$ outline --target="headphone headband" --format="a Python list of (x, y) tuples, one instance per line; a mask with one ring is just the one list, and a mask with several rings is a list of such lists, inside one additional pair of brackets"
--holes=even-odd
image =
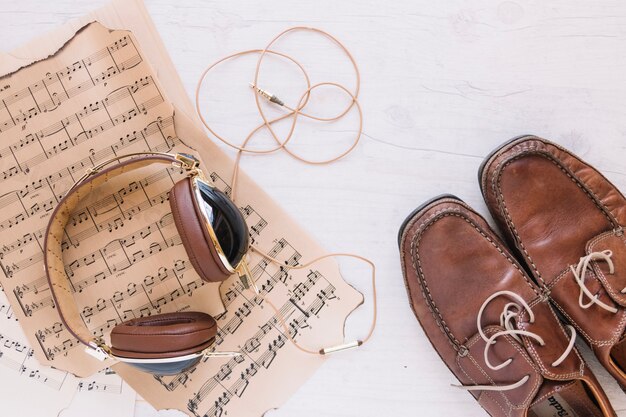
[[(198, 172), (199, 161), (191, 155), (180, 153), (174, 154), (155, 152), (142, 152), (115, 157), (89, 169), (82, 177), (77, 180), (63, 197), (52, 213), (44, 238), (44, 266), (51, 293), (62, 322), (69, 332), (81, 343), (90, 347), (87, 352), (101, 359), (107, 357), (100, 349), (108, 351), (108, 348), (100, 338), (95, 338), (83, 322), (74, 299), (69, 279), (66, 273), (62, 253), (62, 244), (65, 228), (73, 211), (83, 197), (110, 178), (128, 172), (156, 163), (163, 164), (171, 164), (177, 168), (181, 168), (191, 173)], [(118, 161), (118, 165), (108, 166)]]

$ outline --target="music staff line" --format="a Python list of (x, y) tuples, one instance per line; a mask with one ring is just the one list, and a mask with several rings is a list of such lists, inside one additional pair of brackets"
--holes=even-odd
[[(18, 320), (16, 319), (15, 319), (13, 309), (11, 305), (6, 301), (6, 304), (0, 304), (0, 312), (6, 319), (11, 320), (11, 319)], [(4, 292), (3, 288), (0, 284), (0, 292)], [(3, 299), (2, 299), (3, 303), (5, 300)]]
[[(149, 302), (135, 308), (122, 311), (123, 312), (116, 311), (118, 317), (106, 320), (102, 325), (89, 327), (95, 337), (103, 337), (106, 331), (110, 330), (122, 321), (124, 316), (128, 318), (135, 317), (149, 316), (155, 313), (160, 313), (163, 306), (176, 300), (186, 295), (189, 295), (206, 284), (201, 278), (197, 279), (188, 283), (182, 291), (178, 289), (170, 292), (156, 299), (149, 298)], [(59, 354), (65, 355), (72, 349), (82, 345), (74, 338), (65, 339), (62, 343), (54, 345), (46, 348), (45, 341), (50, 334), (59, 334), (65, 329), (61, 323), (55, 323), (56, 329), (48, 330), (41, 330), (37, 332), (36, 337), (45, 355), (48, 360), (54, 360), (55, 356)]]
[[(159, 312), (163, 306), (185, 295), (189, 295), (196, 289), (204, 285), (204, 281), (198, 278), (184, 286), (179, 279), (179, 284), (183, 290), (174, 290), (154, 300), (149, 298), (149, 302), (136, 308), (124, 310), (120, 313), (115, 306), (118, 319), (110, 319), (100, 326), (92, 328), (94, 335), (103, 336), (105, 331), (110, 329), (121, 322), (131, 317), (139, 317), (150, 315), (154, 312)], [(306, 323), (311, 314), (318, 314), (327, 301), (334, 298), (333, 294), (334, 288), (330, 283), (325, 290), (320, 290), (309, 307), (309, 313), (297, 308), (296, 304), (290, 299), (280, 310), (282, 316), (288, 319), (294, 311), (300, 311), (302, 315), (289, 324), (291, 336), (297, 337), (299, 327), (303, 327), (302, 323)], [(55, 355), (66, 353), (79, 344), (76, 340), (66, 339), (60, 344), (47, 348), (44, 344), (47, 335), (52, 334), (58, 335), (63, 329), (62, 323), (57, 323), (50, 329), (40, 330), (36, 336), (48, 358), (53, 361)], [(232, 328), (232, 323), (228, 323), (224, 326), (220, 327), (216, 339), (216, 346), (224, 342), (224, 332), (233, 333), (237, 330)], [(278, 320), (275, 316), (267, 322), (282, 332), (282, 328), (278, 324)], [(184, 261), (174, 268), (179, 271), (187, 270), (188, 266)], [(130, 292), (134, 295), (136, 288), (129, 288)], [(243, 313), (245, 318), (249, 313), (249, 305), (248, 312)], [(161, 273), (161, 277), (163, 280), (166, 274)], [(122, 301), (123, 297), (113, 301)], [(311, 272), (316, 276), (319, 274)], [(178, 280), (178, 275), (174, 273)], [(251, 349), (249, 345), (247, 351)]]
[[(169, 168), (152, 174), (140, 181), (133, 181), (127, 186), (86, 207), (71, 217), (68, 223), (74, 226), (88, 221), (93, 223), (93, 226), (71, 235), (67, 233), (62, 245), (62, 250), (79, 246), (81, 241), (107, 228), (110, 232), (124, 226), (124, 222), (131, 219), (139, 213), (149, 208), (167, 201), (169, 192), (165, 191), (153, 197), (148, 197), (144, 188), (169, 176), (173, 184), (172, 174), (177, 170)], [(13, 252), (19, 248), (23, 248), (34, 240), (39, 244), (45, 230), (41, 229), (31, 234), (27, 234), (13, 243), (4, 246), (0, 252), (0, 263), (6, 276), (9, 277), (23, 269), (37, 264), (44, 258), (41, 252), (23, 259), (15, 261), (9, 264), (3, 264), (4, 255)], [(127, 209), (122, 208), (126, 197), (138, 192), (146, 198), (139, 203)], [(258, 237), (268, 223), (259, 215), (257, 222), (250, 226), (252, 238)], [(102, 214), (98, 212), (98, 208), (106, 208), (105, 212), (110, 213), (115, 208), (120, 214), (114, 213), (98, 222), (98, 218)], [(251, 207), (247, 206), (241, 209), (246, 219), (250, 219)], [(293, 261), (300, 256), (293, 255)]]
[[(26, 184), (24, 188), (17, 190), (13, 190), (0, 196), (0, 209), (14, 202), (19, 198), (25, 198), (31, 191), (35, 192), (43, 187), (45, 181), (51, 186), (69, 174), (74, 181), (73, 174), (80, 170), (81, 175), (87, 167), (92, 167), (95, 163), (108, 158), (112, 155), (117, 155), (116, 150), (121, 150), (129, 146), (138, 141), (143, 141), (150, 151), (152, 148), (149, 143), (148, 139), (154, 135), (160, 136), (162, 140), (171, 139), (165, 135), (164, 130), (173, 125), (173, 116), (161, 118), (151, 122), (143, 129), (137, 132), (130, 133), (119, 138), (118, 142), (112, 145), (105, 146), (97, 151), (93, 149), (89, 149), (89, 155), (60, 170), (52, 173), (47, 176), (37, 180), (32, 181), (30, 184)], [(170, 145), (173, 146), (178, 142)]]
[(111, 384), (101, 383), (94, 381), (90, 382), (86, 382), (80, 381), (77, 388), (78, 391), (99, 392), (120, 394), (122, 391), (122, 384)]
[[(206, 398), (215, 386), (228, 378), (232, 373), (236, 366), (245, 362), (246, 358), (257, 365), (262, 364), (267, 368), (271, 362), (266, 361), (266, 356), (261, 355), (261, 360), (254, 360), (250, 354), (257, 352), (261, 345), (261, 340), (267, 335), (276, 330), (280, 333), (279, 337), (284, 338), (284, 334), (282, 334), (282, 327), (277, 327), (278, 322), (276, 314), (262, 325), (256, 333), (245, 342), (240, 351), (242, 356), (233, 357), (221, 367), (219, 372), (205, 383), (193, 397), (198, 404)], [(169, 391), (173, 391), (183, 384), (189, 379), (189, 375), (195, 371), (193, 367), (191, 370), (176, 376), (171, 381), (167, 382), (165, 377), (157, 377), (160, 383)], [(289, 315), (294, 309), (292, 304), (287, 302), (278, 310), (283, 317)], [(220, 333), (224, 332), (224, 328), (220, 328)], [(223, 341), (223, 336), (219, 338)]]
[[(118, 151), (132, 145), (140, 136), (146, 143), (151, 135), (158, 133), (161, 141), (156, 145), (151, 146), (151, 150), (161, 152), (168, 152), (181, 141), (177, 138), (168, 136), (166, 138), (160, 130), (156, 129), (149, 135), (139, 132), (132, 136), (130, 140), (121, 139), (118, 146), (104, 148), (99, 151), (93, 151), (89, 155), (70, 167), (63, 168), (54, 174), (26, 185), (22, 190), (13, 190), (0, 197), (0, 209), (19, 201), (22, 210), (8, 218), (0, 221), (0, 230), (11, 228), (27, 219), (40, 213), (52, 211), (65, 192), (55, 193), (54, 184), (66, 175), (70, 175), (73, 182), (75, 172), (92, 167), (100, 161), (107, 159), (112, 155), (117, 155)], [(30, 193), (31, 189), (35, 192), (46, 186), (53, 193), (52, 198), (29, 205), (23, 198)], [(7, 253), (11, 252), (10, 245), (4, 245), (0, 253), (0, 260)], [(19, 248), (21, 243), (27, 243), (18, 239), (14, 248)], [(177, 170), (167, 169), (170, 174)], [(33, 241), (29, 238), (28, 242)]]
[[(296, 326), (303, 326), (299, 323), (306, 323), (311, 314), (318, 315), (327, 300), (334, 299), (334, 287), (318, 271), (310, 271), (306, 281), (310, 283), (304, 287), (296, 297), (296, 301), (301, 300), (322, 277), (328, 285), (316, 294), (316, 298), (309, 307), (309, 314), (301, 308), (290, 298), (279, 310), (282, 317), (288, 317), (295, 311), (300, 311), (301, 315), (293, 321), (296, 323), (289, 323), (290, 335), (296, 338), (298, 331)], [(234, 334), (243, 321), (242, 316), (246, 317), (251, 313), (252, 304), (260, 305), (263, 299), (274, 288), (272, 283), (271, 287), (265, 287), (260, 290), (263, 298), (256, 296), (251, 300), (246, 298), (243, 304), (236, 309), (234, 318), (230, 319), (225, 325), (219, 327), (217, 344), (221, 344), (225, 337), (224, 333)], [(282, 333), (282, 326), (277, 327), (278, 323), (276, 315), (266, 322), (255, 335), (248, 339), (241, 350), (250, 353), (255, 351), (261, 345), (259, 340), (274, 329)], [(171, 391), (186, 380), (186, 376), (183, 374), (167, 384), (161, 377), (161, 384)], [(234, 288), (226, 292), (227, 296), (226, 302), (228, 307), (233, 300), (228, 298), (229, 293), (241, 293), (244, 287), (239, 283), (235, 281)], [(266, 272), (267, 261), (263, 258), (253, 270), (261, 270)], [(281, 271), (271, 276), (274, 282), (282, 281), (286, 286), (286, 282), (277, 277)], [(216, 318), (218, 322), (225, 318), (228, 312)], [(279, 245), (278, 253), (283, 249), (288, 245)], [(240, 362), (237, 357), (233, 360)]]
[[(117, 41), (61, 70), (54, 73), (49, 73), (42, 79), (10, 95), (0, 98), (0, 103), (7, 113), (10, 118), (0, 123), (0, 134), (33, 118), (40, 114), (55, 110), (65, 101), (104, 82), (112, 77), (138, 65), (143, 60), (129, 37), (125, 36)], [(63, 84), (63, 80), (84, 68), (90, 79), (73, 87), (67, 87)], [(93, 77), (87, 68), (105, 58), (110, 58), (114, 65), (99, 73)], [(9, 107), (27, 98), (32, 98), (34, 106), (25, 112), (21, 110), (18, 114), (12, 115)], [(120, 51), (129, 45), (134, 48), (134, 55), (122, 62), (118, 63), (113, 56), (115, 52)], [(35, 99), (35, 94), (43, 90), (47, 92), (48, 99), (40, 103)], [(56, 83), (60, 83), (62, 94), (50, 93), (50, 87)]]
[[(125, 193), (128, 187), (123, 188), (99, 201), (86, 207), (70, 218), (68, 225), (76, 226), (88, 222), (94, 225), (73, 234), (66, 233), (65, 239), (62, 243), (62, 251), (66, 250), (71, 246), (75, 248), (79, 246), (81, 241), (103, 230), (111, 232), (124, 226), (124, 222), (130, 220), (140, 212), (168, 201), (168, 190), (149, 198), (148, 193), (139, 194), (142, 198), (141, 202), (126, 209), (122, 207), (125, 203), (124, 198), (118, 196)], [(43, 260), (43, 252), (38, 252), (34, 255), (2, 265), (6, 276), (10, 277), (15, 273), (37, 264)], [(105, 216), (97, 211), (97, 207), (104, 207), (103, 201), (108, 204), (108, 209), (104, 211)], [(41, 229), (33, 233), (41, 239), (46, 229)], [(156, 174), (161, 179), (166, 177), (168, 173), (160, 172)], [(25, 235), (24, 239), (32, 241), (32, 237)], [(134, 188), (137, 183), (133, 182), (128, 186)], [(143, 186), (136, 187), (143, 190)], [(5, 256), (0, 256), (1, 261)]]
[[(120, 215), (113, 214), (107, 218), (100, 222), (96, 222), (93, 226), (74, 235), (75, 236), (81, 236), (81, 240), (87, 236), (91, 236), (103, 230), (107, 230), (111, 232), (124, 226), (126, 221), (132, 219), (132, 216), (138, 213), (161, 204), (168, 200), (169, 195), (169, 191), (165, 191), (153, 197), (147, 197), (141, 202), (123, 211)], [(40, 264), (43, 260), (43, 252), (39, 251), (37, 253), (19, 261), (11, 263), (5, 263), (0, 260), (0, 266), (7, 278), (11, 278), (14, 274), (29, 267)], [(71, 237), (66, 234), (66, 239), (62, 242), (63, 250), (66, 250), (71, 244), (74, 248), (80, 245), (80, 241), (76, 241), (70, 242)], [(38, 279), (30, 282), (36, 292), (42, 279)], [(82, 287), (78, 289), (82, 292)]]
[[(242, 287), (237, 288), (238, 283), (234, 286), (240, 295), (244, 296), (245, 300), (234, 312), (234, 316), (223, 326), (223, 330), (233, 335), (243, 323), (245, 318), (250, 314), (255, 306), (261, 305), (264, 299), (274, 287), (274, 284), (279, 281), (272, 277), (273, 283), (270, 279), (262, 286), (260, 295), (255, 295), (251, 300), (243, 295)], [(292, 290), (288, 290), (289, 296), (289, 303), (303, 314), (306, 319), (309, 319), (309, 314), (300, 308), (299, 303), (310, 291), (322, 277), (331, 287), (331, 284), (317, 271), (311, 271), (307, 275), (307, 281), (298, 283)], [(318, 305), (315, 306), (318, 312), (325, 304), (324, 299), (333, 295), (323, 290), (318, 296)], [(225, 316), (225, 313), (217, 319)], [(323, 300), (320, 304), (319, 300)], [(282, 282), (288, 287), (286, 283)], [(334, 286), (332, 290), (334, 293)], [(293, 336), (297, 333), (296, 331)]]
[[(253, 377), (262, 369), (269, 369), (281, 349), (285, 346), (288, 339), (283, 332), (282, 326), (279, 325), (278, 314), (275, 314), (262, 326), (253, 337), (249, 339), (241, 350), (245, 355), (249, 363), (239, 374), (231, 385), (227, 387), (224, 382), (229, 379), (236, 367), (245, 362), (240, 359), (233, 358), (220, 368), (219, 372), (201, 387), (188, 402), (188, 410), (198, 417), (218, 417), (223, 415), (224, 408), (233, 397), (241, 397), (249, 386)], [(296, 338), (300, 328), (308, 328), (307, 320), (310, 316), (304, 313), (320, 312), (318, 292), (318, 299), (312, 302), (298, 318), (292, 319), (289, 323), (291, 337)], [(216, 388), (220, 388), (224, 390), (217, 398), (209, 409), (201, 415), (197, 412), (200, 405)], [(297, 310), (292, 303), (286, 302), (279, 310), (280, 314), (287, 320)], [(266, 343), (266, 348), (256, 359), (250, 355), (254, 352), (258, 352), (262, 344), (261, 340), (275, 330), (278, 331), (278, 335)]]
[[(70, 283), (70, 287), (73, 292), (81, 292), (87, 287), (95, 284), (151, 257), (170, 247), (181, 245), (182, 241), (177, 233), (169, 237), (165, 237), (158, 222), (153, 223), (160, 233), (159, 241), (152, 242), (146, 250), (138, 250), (132, 253), (128, 253), (126, 249), (131, 245), (126, 246), (121, 239), (117, 239), (111, 242), (101, 249), (83, 258), (82, 261), (83, 265), (90, 265), (98, 259), (102, 260), (105, 268), (102, 270), (77, 282), (73, 282), (74, 270), (80, 267), (81, 260), (77, 260), (66, 266), (66, 274)], [(25, 293), (22, 286), (18, 286), (13, 291), (16, 298), (25, 315), (29, 317), (46, 307), (54, 305), (51, 295), (45, 296), (41, 299), (30, 303), (23, 301)], [(115, 263), (107, 262), (107, 255), (113, 258), (121, 258), (121, 260)], [(44, 288), (47, 289), (47, 281), (36, 292), (41, 292)], [(106, 250), (109, 246), (115, 248), (112, 250)]]
[[(290, 248), (293, 254), (284, 257), (283, 262), (285, 266), (279, 265), (274, 273), (269, 273), (266, 268), (270, 265), (276, 267), (276, 265), (261, 257), (259, 261), (251, 270), (252, 275), (256, 281), (262, 295), (269, 293), (279, 281), (286, 285), (291, 276), (289, 266), (293, 267), (298, 265), (301, 255), (285, 238), (280, 238), (268, 254), (274, 258), (279, 259), (279, 254), (287, 248)], [(226, 308), (239, 296), (244, 294), (244, 287), (239, 283), (235, 283), (233, 288), (225, 292), (223, 301)], [(315, 272), (311, 270), (308, 274), (307, 282), (311, 281), (311, 274), (322, 276), (319, 272)], [(268, 278), (264, 282), (262, 278), (265, 274)], [(293, 290), (297, 292), (300, 284)]]
[[(99, 299), (95, 306), (88, 306), (83, 309), (81, 315), (86, 325), (89, 325), (92, 317), (112, 306), (118, 318), (109, 319), (100, 326), (90, 326), (90, 330), (97, 336), (102, 337), (105, 331), (110, 329), (121, 322), (132, 318), (149, 316), (154, 313), (159, 313), (162, 307), (185, 295), (191, 296), (193, 292), (206, 284), (200, 277), (186, 284), (182, 282), (180, 275), (191, 268), (185, 260), (176, 260), (173, 268), (169, 270), (160, 268), (157, 277), (159, 284), (165, 282), (171, 278), (175, 278), (178, 282), (179, 289), (174, 290), (154, 299), (149, 296), (155, 281), (154, 276), (146, 276), (140, 292), (135, 283), (127, 288), (126, 294), (117, 290), (109, 300)], [(44, 349), (48, 354), (49, 359), (53, 359), (56, 354), (65, 352), (78, 345), (78, 341), (67, 338), (64, 342), (51, 348)], [(121, 311), (121, 303), (139, 294), (146, 294), (148, 302), (135, 308)], [(224, 342), (224, 333), (233, 333), (237, 330), (233, 328), (230, 321), (225, 328), (220, 328), (216, 337), (216, 346)], [(37, 337), (43, 345), (47, 334), (59, 334), (62, 329), (61, 323), (57, 323), (50, 332), (38, 333)], [(250, 307), (240, 309), (242, 316), (247, 317), (250, 313)], [(293, 305), (287, 303), (286, 307), (293, 310)]]
[(37, 381), (46, 385), (56, 390), (60, 390), (64, 382), (67, 375), (61, 380), (53, 378), (43, 373), (38, 369), (24, 365), (24, 362), (17, 361), (5, 355), (0, 350), (0, 365), (7, 367), (11, 370), (16, 371), (21, 375)]
[(20, 375), (35, 380), (48, 386), (54, 389), (59, 390), (63, 384), (67, 373), (61, 380), (52, 377), (36, 368), (27, 366), (28, 361), (33, 360), (34, 350), (21, 342), (0, 334), (0, 342), (3, 344), (0, 347), (0, 365), (18, 373)]
[[(2, 171), (2, 175), (5, 180), (20, 173), (27, 174), (35, 167), (47, 160), (56, 156), (67, 150), (93, 138), (102, 133), (141, 114), (146, 115), (148, 110), (164, 102), (164, 98), (157, 89), (157, 95), (138, 103), (133, 97), (138, 91), (154, 84), (150, 76), (135, 82), (134, 86), (123, 87), (111, 93), (104, 99), (91, 104), (80, 111), (59, 121), (37, 133), (29, 134), (23, 139), (0, 150), (0, 161), (6, 157), (10, 157), (14, 160), (16, 165)], [(133, 106), (114, 116), (107, 110), (109, 106), (128, 97), (133, 98)], [(109, 120), (87, 129), (82, 122), (86, 118), (100, 112), (106, 113)], [(46, 149), (41, 140), (62, 131), (68, 138)], [(21, 162), (16, 153), (34, 145), (38, 145), (43, 150)], [(77, 135), (73, 136), (69, 133), (67, 127), (78, 123), (80, 131)]]
[[(17, 297), (21, 298), (30, 293), (38, 294), (38, 293), (49, 290), (48, 283), (46, 277), (43, 276), (29, 283), (20, 285), (13, 290)], [(157, 275), (159, 282), (164, 282), (171, 277), (167, 268), (161, 267), (158, 272)], [(154, 276), (148, 275), (144, 280), (144, 288), (149, 294), (152, 290), (151, 287), (155, 284)], [(175, 262), (174, 269), (178, 273), (186, 271), (188, 267), (183, 259)], [(136, 291), (136, 284), (132, 283), (128, 285), (126, 291), (129, 297), (130, 296), (134, 295)], [(83, 320), (89, 315), (88, 307), (85, 307), (83, 311)], [(111, 299), (116, 299), (120, 297), (114, 295)]]
[(160, 301), (161, 297), (154, 301), (150, 297), (154, 289), (162, 284), (176, 278), (178, 287), (189, 295), (195, 290), (199, 288), (195, 281), (185, 284), (181, 280), (181, 275), (191, 269), (188, 262), (184, 260), (175, 260), (173, 268), (160, 267), (156, 275), (147, 275), (143, 280), (139, 287), (134, 283), (129, 284), (125, 291), (115, 291), (110, 298), (106, 300), (102, 298), (98, 299), (95, 305), (91, 306), (85, 306), (80, 314), (85, 324), (89, 326), (93, 317), (112, 307), (116, 310), (117, 315), (123, 322), (131, 318), (150, 316), (150, 309), (143, 305), (136, 309), (139, 314), (136, 314), (133, 309), (123, 310), (121, 315), (119, 311), (122, 302), (127, 301), (138, 295), (145, 295), (149, 303), (145, 304), (160, 308), (166, 300)]

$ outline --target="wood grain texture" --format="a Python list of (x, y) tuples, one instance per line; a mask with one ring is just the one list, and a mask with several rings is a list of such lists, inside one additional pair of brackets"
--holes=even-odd
[[(379, 276), (380, 320), (374, 340), (357, 352), (335, 355), (283, 408), (267, 413), (271, 416), (427, 416), (458, 415), (477, 417), (486, 415), (468, 394), (449, 387), (455, 380), (432, 349), (409, 308), (401, 276), (396, 236), (401, 221), (417, 204), (439, 193), (454, 193), (486, 215), (476, 178), (479, 163), (490, 150), (512, 136), (530, 132), (559, 142), (602, 170), (617, 185), (626, 190), (625, 90), (622, 78), (626, 71), (626, 3), (620, 0), (450, 1), (401, 0), (380, 2), (318, 0), (313, 2), (259, 1), (147, 0), (147, 6), (190, 94), (204, 66), (224, 55), (244, 49), (263, 47), (278, 31), (294, 25), (310, 25), (328, 30), (347, 44), (361, 67), (363, 86), (361, 98), (365, 118), (363, 142), (351, 156), (329, 167), (306, 167), (283, 155), (244, 158), (242, 166), (331, 251), (350, 251), (371, 257), (377, 264)], [(205, 90), (206, 115), (221, 132), (238, 141), (257, 121), (247, 85), (255, 59), (243, 59), (217, 71)], [(70, 0), (0, 0), (0, 44), (5, 51), (105, 2)], [(314, 81), (335, 80), (353, 84), (352, 73), (341, 55), (313, 36), (298, 35), (278, 46), (291, 52), (310, 66)], [(298, 128), (294, 149), (319, 157), (348, 143), (356, 126), (354, 116), (337, 124), (321, 125), (305, 122)], [(271, 60), (262, 72), (263, 85), (292, 104), (302, 92), (302, 82), (291, 66)], [(620, 416), (626, 416), (626, 398), (613, 380), (594, 363), (594, 367)], [(330, 90), (312, 104), (312, 109), (330, 115), (346, 98)], [(365, 331), (370, 311), (365, 306), (348, 321), (348, 335), (356, 336)], [(342, 264), (347, 279), (368, 293), (365, 270), (347, 262)], [(137, 407), (137, 417), (182, 415), (172, 411), (158, 413), (141, 401)]]

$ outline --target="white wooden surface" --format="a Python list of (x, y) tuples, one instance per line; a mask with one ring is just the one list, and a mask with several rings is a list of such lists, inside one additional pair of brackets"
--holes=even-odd
[[(450, 1), (401, 0), (383, 2), (358, 0), (256, 1), (148, 0), (147, 6), (190, 94), (204, 65), (230, 52), (261, 47), (280, 30), (293, 25), (310, 25), (326, 29), (344, 41), (356, 57), (362, 72), (362, 102), (365, 118), (363, 142), (350, 157), (332, 166), (306, 167), (282, 155), (244, 158), (244, 167), (331, 251), (351, 251), (371, 257), (379, 266), (380, 322), (374, 341), (359, 351), (336, 355), (281, 409), (267, 414), (274, 416), (392, 416), (486, 415), (468, 394), (448, 387), (455, 381), (426, 340), (408, 305), (401, 276), (396, 240), (397, 229), (406, 215), (422, 201), (440, 193), (453, 192), (486, 215), (475, 175), (482, 158), (502, 141), (519, 134), (534, 133), (556, 140), (596, 165), (621, 188), (626, 190), (625, 143), (626, 5), (623, 1), (546, 0), (526, 1)], [(68, 0), (0, 0), (0, 47), (6, 50), (106, 2)], [(208, 115), (217, 128), (238, 140), (256, 121), (246, 84), (253, 68), (251, 58), (219, 71), (207, 90)], [(310, 65), (314, 81), (333, 80), (352, 82), (351, 74), (341, 55), (311, 36), (299, 35), (281, 45)], [(353, 118), (335, 125), (301, 124), (294, 148), (320, 156), (335, 142), (346, 145), (355, 126)], [(293, 69), (271, 62), (262, 76), (265, 86), (292, 103), (301, 92), (302, 84)], [(626, 397), (607, 374), (595, 367), (620, 416), (626, 416)], [(327, 90), (311, 108), (329, 115), (344, 98)], [(348, 322), (348, 333), (354, 336), (364, 332), (370, 312), (364, 307)], [(369, 293), (362, 270), (346, 262), (347, 279)], [(182, 415), (172, 411), (157, 413), (144, 403), (137, 404), (137, 417)]]

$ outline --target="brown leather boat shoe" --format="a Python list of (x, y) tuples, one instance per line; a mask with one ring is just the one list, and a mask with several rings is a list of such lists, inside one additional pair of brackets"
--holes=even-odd
[(575, 327), (591, 347), (601, 364), (617, 379), (622, 389), (626, 388), (626, 343), (624, 337), (626, 322), (626, 245), (623, 228), (626, 223), (626, 200), (619, 190), (594, 168), (558, 145), (534, 136), (525, 136), (510, 141), (498, 148), (487, 158), (479, 172), (481, 187), (487, 205), (509, 241), (524, 261), (533, 277), (567, 322)]
[(585, 417), (616, 416), (604, 392), (574, 346), (575, 330), (570, 326), (563, 327), (545, 297), (490, 228), (484, 219), (456, 197), (444, 196), (423, 205), (411, 214), (401, 228), (399, 240), (403, 271), (411, 306), (433, 346), (448, 367), (462, 384), (458, 388), (469, 391), (490, 415), (496, 417), (551, 417), (558, 416)]

